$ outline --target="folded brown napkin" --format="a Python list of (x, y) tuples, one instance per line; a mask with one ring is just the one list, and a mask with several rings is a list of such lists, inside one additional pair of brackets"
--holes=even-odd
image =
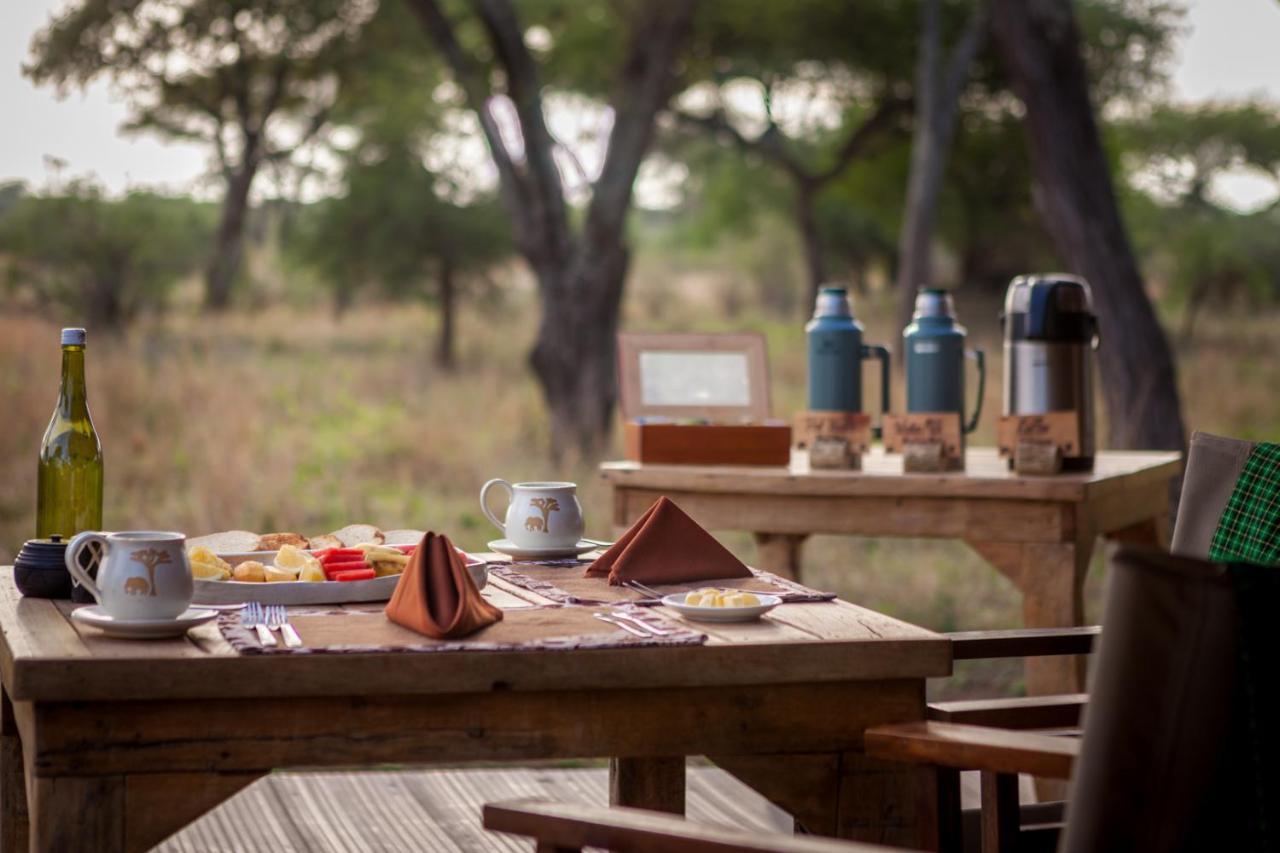
[(401, 576), (385, 610), (386, 617), (393, 622), (435, 639), (456, 638), (471, 634), (504, 618), (501, 610), (483, 599), (468, 571), (461, 555), (446, 536), (428, 532), (421, 541)]
[(674, 503), (664, 496), (652, 505), (612, 547), (586, 569), (585, 577), (607, 576), (611, 585), (620, 585), (627, 580), (659, 584), (719, 578), (750, 577), (751, 571)]

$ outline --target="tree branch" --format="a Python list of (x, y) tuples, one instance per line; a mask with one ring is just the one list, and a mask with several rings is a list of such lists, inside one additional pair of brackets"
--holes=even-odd
[(911, 106), (911, 100), (887, 96), (885, 100), (880, 102), (870, 116), (852, 132), (838, 151), (832, 164), (812, 176), (812, 181), (819, 185), (824, 184), (837, 177), (847, 168), (848, 164), (861, 155), (875, 138), (888, 130), (899, 115)]
[(477, 117), (499, 175), (500, 188), (504, 202), (517, 226), (517, 238), (523, 247), (532, 239), (529, 198), (531, 190), (503, 142), (500, 130), (489, 108), (490, 93), (474, 61), (459, 43), (451, 23), (443, 13), (437, 0), (407, 0), (409, 6), (420, 20), (426, 32), (443, 56), (467, 102)]
[(493, 47), (495, 56), (506, 73), (507, 93), (514, 105), (524, 141), (524, 151), (533, 187), (532, 201), (535, 205), (534, 217), (544, 232), (544, 245), (555, 244), (558, 251), (567, 251), (570, 233), (562, 179), (553, 155), (555, 142), (546, 125), (538, 67), (523, 39), (523, 31), (510, 0), (472, 0)]

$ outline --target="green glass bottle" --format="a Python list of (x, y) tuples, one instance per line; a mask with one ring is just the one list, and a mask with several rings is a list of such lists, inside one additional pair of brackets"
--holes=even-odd
[(85, 375), (85, 330), (81, 328), (66, 328), (61, 333), (62, 355), (61, 385), (57, 405), (43, 439), (39, 455), (37, 505), (37, 538), (46, 538), (57, 534), (67, 539), (81, 531), (102, 529), (103, 507), (103, 457), (100, 444), (88, 409)]

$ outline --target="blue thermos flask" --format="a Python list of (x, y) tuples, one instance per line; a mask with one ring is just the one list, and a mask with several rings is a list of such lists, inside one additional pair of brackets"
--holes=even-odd
[[(956, 412), (961, 420), (963, 433), (973, 432), (980, 417), (985, 387), (985, 363), (983, 350), (965, 350), (966, 329), (957, 323), (952, 298), (945, 289), (923, 288), (918, 292), (911, 324), (903, 331), (906, 381), (907, 413)], [(978, 369), (978, 385), (973, 415), (965, 422), (965, 372), (964, 363), (966, 358), (975, 361)]]
[[(808, 361), (808, 406), (810, 410), (829, 411), (862, 412), (862, 360), (876, 358), (881, 362), (881, 413), (889, 411), (889, 350), (881, 345), (863, 344), (863, 326), (853, 317), (851, 303), (845, 287), (822, 287), (818, 295), (813, 318), (806, 326)], [(877, 427), (873, 432), (878, 436), (880, 431)]]

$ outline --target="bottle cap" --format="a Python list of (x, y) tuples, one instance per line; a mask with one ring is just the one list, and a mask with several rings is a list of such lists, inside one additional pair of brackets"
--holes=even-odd
[(83, 328), (63, 328), (61, 332), (61, 345), (65, 346), (69, 345), (84, 346), (86, 341), (86, 330)]

